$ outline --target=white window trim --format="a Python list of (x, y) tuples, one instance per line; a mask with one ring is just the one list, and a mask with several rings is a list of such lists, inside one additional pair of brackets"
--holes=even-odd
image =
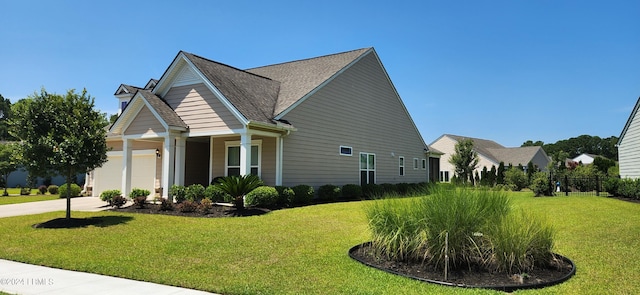
[[(225, 141), (225, 166), (224, 175), (228, 177), (228, 172), (229, 168), (236, 168), (236, 166), (229, 166), (228, 163), (228, 148), (231, 147), (240, 147), (240, 141)], [(257, 146), (258, 148), (258, 162), (257, 160), (258, 165), (257, 166), (251, 165), (251, 168), (257, 168), (258, 172), (258, 177), (262, 178), (261, 177), (261, 173), (262, 151), (262, 140), (258, 139), (256, 140), (252, 140), (251, 142), (251, 146)], [(241, 166), (237, 166), (238, 169)]]
[[(377, 174), (376, 170), (377, 164), (377, 157), (375, 153), (360, 152), (359, 155), (358, 162), (359, 160), (359, 173), (363, 172), (361, 171), (366, 171), (367, 173), (367, 178), (369, 174), (368, 172), (374, 171), (374, 178), (372, 183), (377, 183)], [(368, 167), (365, 169), (363, 169), (361, 159), (362, 155), (366, 155), (367, 159), (367, 166), (368, 166), (369, 155), (373, 155), (374, 158), (373, 169), (371, 169)]]
[(406, 174), (405, 167), (405, 158), (403, 156), (399, 156), (399, 160), (398, 165), (399, 163), (399, 168), (398, 173), (399, 171), (399, 176), (404, 176)]
[(419, 168), (419, 158), (413, 158), (413, 168), (414, 170), (418, 170)]
[[(344, 156), (353, 156), (353, 148), (349, 146), (343, 146), (341, 145), (339, 149), (339, 155)], [(342, 153), (343, 148), (344, 149), (348, 149), (350, 150), (350, 154), (348, 154)]]

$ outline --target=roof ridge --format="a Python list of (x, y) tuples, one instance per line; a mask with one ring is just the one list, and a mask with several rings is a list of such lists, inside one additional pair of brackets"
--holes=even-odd
[[(206, 61), (230, 68), (250, 75), (266, 79), (271, 81), (275, 80), (270, 79), (270, 78), (255, 74), (248, 71), (247, 70), (238, 68), (221, 62), (215, 61), (205, 57), (185, 51), (179, 51), (182, 53), (196, 57)], [(279, 82), (277, 81), (275, 81), (275, 82)]]
[(255, 67), (245, 69), (248, 70), (246, 71), (251, 70), (258, 69), (267, 67), (276, 66), (293, 63), (311, 60), (330, 57), (333, 56), (351, 53), (358, 51), (364, 51), (372, 49), (374, 47), (368, 47), (364, 48), (356, 49), (338, 53), (328, 54), (320, 56), (313, 57), (300, 59), (296, 60), (283, 62), (272, 64)]

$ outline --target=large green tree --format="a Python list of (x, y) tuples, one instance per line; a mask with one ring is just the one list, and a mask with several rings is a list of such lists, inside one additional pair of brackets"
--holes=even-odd
[(5, 98), (0, 94), (0, 140), (5, 141), (11, 141), (16, 139), (8, 133), (8, 127), (7, 122), (11, 115), (11, 103), (9, 99)]
[(18, 161), (19, 157), (18, 152), (18, 148), (17, 144), (13, 143), (4, 143), (0, 145), (0, 174), (2, 175), (4, 182), (4, 189), (3, 196), (8, 196), (7, 188), (8, 178), (10, 174), (18, 168)]
[(580, 136), (558, 141), (555, 143), (551, 143), (545, 144), (541, 141), (532, 142), (532, 140), (528, 140), (520, 146), (542, 146), (546, 153), (551, 156), (563, 152), (567, 153), (569, 157), (573, 158), (583, 153), (599, 155), (613, 160), (617, 160), (617, 150), (616, 146), (618, 139), (615, 135), (607, 138), (601, 138), (597, 136), (581, 135)]
[(479, 160), (477, 153), (473, 150), (473, 140), (469, 139), (461, 139), (455, 146), (455, 153), (451, 155), (449, 161), (454, 167), (455, 173), (458, 179), (464, 183), (468, 181), (473, 182), (473, 171), (477, 168)]
[[(35, 93), (31, 96), (15, 103), (12, 107), (12, 117), (9, 121), (10, 133), (21, 141), (22, 164), (31, 175), (44, 177), (55, 174), (65, 175), (68, 192), (72, 191), (70, 187), (74, 175), (87, 172), (99, 167), (107, 161), (106, 131), (107, 121), (105, 116), (94, 109), (94, 98), (89, 95), (85, 89), (80, 93), (70, 90), (64, 95), (48, 93), (43, 87), (40, 93)], [(67, 204), (66, 219), (70, 219), (71, 195), (67, 194)]]

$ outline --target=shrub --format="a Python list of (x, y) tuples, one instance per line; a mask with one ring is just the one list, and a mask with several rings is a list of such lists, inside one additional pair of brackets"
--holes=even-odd
[[(80, 196), (81, 190), (81, 189), (77, 184), (73, 183), (71, 185), (71, 197), (76, 197)], [(64, 184), (59, 187), (59, 193), (61, 198), (66, 198), (67, 192), (67, 184)]]
[(122, 195), (120, 191), (118, 190), (105, 190), (107, 191), (103, 191), (100, 195), (100, 198), (101, 200), (106, 202), (110, 205), (111, 205), (114, 197)]
[(126, 198), (120, 195), (113, 197), (111, 204), (113, 206), (117, 208), (119, 208), (126, 204), (127, 200)]
[(295, 194), (293, 190), (291, 188), (283, 186), (276, 186), (275, 189), (277, 190), (278, 194), (278, 198), (276, 204), (276, 205), (281, 206), (287, 207), (292, 205), (293, 199)]
[(161, 200), (160, 206), (160, 210), (163, 211), (172, 211), (174, 208), (173, 203), (167, 199), (163, 198)]
[(133, 199), (134, 205), (136, 205), (136, 207), (140, 209), (145, 208), (145, 206), (147, 198), (146, 196), (138, 196), (134, 198)]
[(186, 200), (186, 189), (184, 186), (180, 185), (175, 185), (175, 184), (170, 187), (169, 191), (169, 195), (173, 197), (177, 203), (180, 203)]
[(360, 185), (352, 184), (347, 184), (342, 187), (342, 194), (343, 198), (348, 199), (359, 199), (362, 195), (362, 188)]
[(129, 197), (132, 199), (139, 197), (145, 197), (145, 198), (151, 194), (150, 191), (145, 189), (133, 188), (131, 192), (130, 193)]
[(47, 194), (45, 193), (49, 190), (47, 190), (47, 186), (43, 185), (42, 185), (38, 187), (38, 190), (41, 195)]
[(194, 201), (188, 200), (186, 200), (176, 206), (177, 210), (181, 212), (194, 212), (196, 211), (198, 207), (198, 203)]
[(388, 183), (384, 183), (380, 185), (380, 186), (383, 191), (384, 194), (389, 194), (393, 195), (398, 193), (397, 192), (395, 184)]
[(59, 190), (59, 187), (56, 185), (49, 185), (48, 188), (47, 187), (49, 193), (53, 195), (58, 194)]
[(507, 170), (504, 174), (506, 183), (512, 187), (514, 191), (519, 191), (526, 187), (527, 187), (528, 180), (526, 174), (520, 169), (516, 168), (512, 168)]
[(205, 198), (210, 200), (213, 202), (227, 202), (231, 201), (231, 196), (215, 185), (210, 185), (205, 189), (204, 196)]
[(26, 196), (30, 195), (31, 191), (30, 187), (27, 186), (20, 189), (20, 195), (24, 195)]
[(384, 189), (381, 185), (375, 184), (366, 184), (361, 186), (363, 196), (364, 196), (371, 199), (383, 197), (386, 193)]
[(210, 211), (213, 207), (213, 202), (209, 199), (206, 198), (202, 200), (201, 201), (197, 209), (199, 211), (205, 214), (209, 213)]
[(603, 190), (613, 196), (617, 196), (619, 194), (618, 191), (620, 180), (619, 178), (615, 177), (609, 177), (603, 181)]
[(338, 199), (340, 195), (341, 191), (341, 189), (337, 186), (329, 184), (327, 184), (319, 187), (318, 192), (318, 197), (320, 200), (327, 201), (334, 201)]
[(298, 205), (302, 205), (310, 203), (314, 195), (314, 190), (312, 186), (301, 184), (303, 185), (299, 185), (292, 187), (294, 194), (293, 202), (291, 203)]
[(396, 186), (396, 190), (398, 194), (402, 196), (406, 196), (409, 192), (410, 186), (408, 183), (397, 183)]
[(203, 185), (199, 184), (192, 184), (186, 188), (186, 192), (185, 196), (187, 200), (198, 202), (203, 198), (204, 198), (205, 193), (205, 189)]
[(624, 197), (631, 198), (638, 198), (640, 194), (640, 181), (636, 181), (632, 179), (628, 178), (624, 178), (619, 182), (618, 191), (619, 195)]
[(249, 206), (270, 207), (274, 206), (278, 199), (278, 194), (277, 190), (273, 187), (267, 186), (263, 186), (255, 189), (246, 195), (245, 201)]
[(530, 189), (534, 192), (535, 196), (551, 196), (552, 194), (553, 187), (551, 184), (549, 177), (546, 173), (542, 172), (535, 172), (532, 177), (531, 186), (530, 184)]

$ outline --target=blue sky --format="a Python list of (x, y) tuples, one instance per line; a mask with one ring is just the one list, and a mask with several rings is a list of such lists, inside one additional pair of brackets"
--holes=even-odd
[(51, 92), (64, 93), (68, 89), (86, 89), (96, 100), (97, 109), (110, 114), (117, 111), (117, 101), (113, 94), (121, 83), (142, 86), (151, 78), (159, 78), (179, 51), (183, 50), (240, 68), (248, 68), (369, 47), (374, 47), (427, 144), (446, 133), (494, 140), (506, 146), (518, 146), (528, 139), (550, 143), (584, 134), (606, 137), (619, 135), (640, 93), (640, 1), (348, 1), (134, 1), (0, 1), (0, 94), (14, 102), (44, 88)]

